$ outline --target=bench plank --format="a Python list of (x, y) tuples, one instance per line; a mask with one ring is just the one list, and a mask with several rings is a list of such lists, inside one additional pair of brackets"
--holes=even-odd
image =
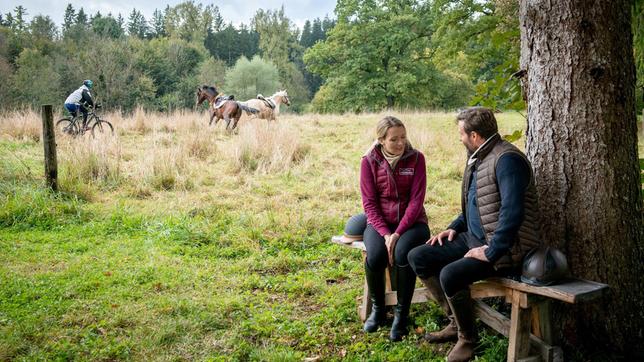
[(511, 289), (533, 294), (544, 296), (569, 303), (574, 304), (579, 302), (593, 299), (601, 295), (602, 291), (608, 287), (608, 285), (596, 282), (573, 278), (570, 278), (560, 284), (541, 287), (531, 285), (506, 278), (498, 278), (489, 278), (481, 282), (501, 285)]
[(475, 283), (470, 286), (471, 297), (475, 299), (494, 297), (508, 297), (508, 289), (502, 286), (488, 283)]
[(346, 247), (353, 248), (361, 250), (366, 251), (366, 249), (363, 242), (361, 241), (355, 241), (351, 243), (345, 243), (341, 241), (341, 236), (333, 236), (331, 240), (333, 243)]

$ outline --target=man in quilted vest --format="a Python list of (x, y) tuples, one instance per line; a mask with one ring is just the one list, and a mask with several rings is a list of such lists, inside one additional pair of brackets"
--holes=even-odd
[(538, 215), (533, 175), (530, 163), (520, 150), (500, 137), (496, 120), (492, 111), (481, 107), (473, 107), (461, 112), (456, 118), (461, 141), (469, 154), (463, 178), (461, 201), (462, 212), (444, 231), (434, 236), (423, 245), (412, 249), (408, 255), (410, 264), (433, 298), (445, 312), (451, 323), (441, 331), (426, 334), (424, 339), (430, 343), (458, 340), (448, 356), (448, 362), (469, 361), (474, 357), (477, 336), (469, 287), (471, 283), (493, 276), (507, 276), (518, 272), (523, 257), (527, 251), (540, 244), (538, 233)]

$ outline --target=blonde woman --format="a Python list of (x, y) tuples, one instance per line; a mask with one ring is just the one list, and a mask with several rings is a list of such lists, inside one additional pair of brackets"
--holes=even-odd
[(426, 169), (424, 156), (420, 151), (413, 149), (407, 138), (406, 129), (403, 123), (395, 117), (387, 116), (379, 121), (376, 132), (377, 140), (364, 156), (361, 163), (360, 186), (364, 211), (367, 216), (367, 225), (363, 237), (367, 253), (365, 272), (373, 308), (363, 327), (365, 332), (373, 332), (386, 323), (385, 300), (385, 270), (388, 264), (396, 269), (397, 303), (394, 310), (394, 319), (390, 333), (389, 340), (400, 341), (407, 332), (407, 324), (410, 306), (414, 290), (416, 276), (407, 261), (407, 254), (412, 248), (424, 244), (430, 235), (426, 213), (423, 205), (426, 187)]

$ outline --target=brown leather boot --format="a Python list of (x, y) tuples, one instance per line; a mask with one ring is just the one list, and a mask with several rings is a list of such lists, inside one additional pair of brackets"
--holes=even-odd
[(423, 338), (423, 340), (429, 343), (440, 343), (457, 340), (457, 326), (453, 316), (448, 302), (437, 277), (431, 277), (424, 279), (420, 279), (421, 281), (428, 291), (429, 298), (434, 300), (441, 308), (450, 320), (450, 322), (446, 327), (439, 331), (426, 333)]
[(447, 360), (449, 362), (467, 362), (474, 358), (474, 350), (476, 346), (477, 334), (475, 327), (472, 301), (469, 289), (456, 293), (452, 298), (447, 298), (458, 328), (458, 340), (456, 344), (449, 353)]

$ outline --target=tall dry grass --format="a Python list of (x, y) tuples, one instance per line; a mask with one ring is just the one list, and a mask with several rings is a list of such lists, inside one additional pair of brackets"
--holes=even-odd
[[(373, 141), (376, 124), (386, 113), (350, 115), (283, 114), (277, 122), (242, 117), (235, 132), (227, 132), (223, 124), (208, 126), (208, 116), (206, 112), (176, 111), (166, 114), (150, 112), (140, 108), (128, 115), (114, 112), (102, 115), (114, 125), (116, 135), (93, 139), (88, 135), (66, 140), (58, 136), (61, 186), (90, 196), (98, 189), (109, 189), (110, 198), (129, 198), (146, 199), (153, 196), (154, 204), (174, 209), (209, 203), (231, 207), (242, 204), (258, 212), (265, 212), (268, 204), (274, 212), (285, 213), (286, 220), (316, 218), (332, 204), (336, 214), (349, 215), (360, 209), (358, 183), (360, 158)], [(453, 114), (435, 113), (393, 113), (404, 122), (413, 145), (426, 155), (428, 176), (427, 209), (442, 222), (453, 216), (448, 200), (456, 199), (466, 153), (458, 141)], [(40, 116), (33, 112), (22, 120), (24, 129), (39, 128)], [(0, 122), (13, 136), (0, 136), (13, 138), (22, 133), (13, 126), (7, 126), (7, 119), (0, 118)], [(517, 121), (501, 122), (510, 130), (516, 128)], [(42, 152), (40, 147), (30, 146), (30, 153)], [(292, 210), (280, 205), (299, 205)], [(26, 150), (16, 156), (24, 157)]]
[(204, 161), (208, 160), (210, 157), (214, 157), (218, 154), (217, 139), (217, 135), (212, 132), (189, 132), (181, 137), (188, 156), (193, 157), (199, 160)]
[(190, 189), (194, 186), (191, 173), (191, 165), (188, 159), (188, 155), (187, 148), (181, 145), (171, 141), (166, 137), (158, 137), (153, 145), (145, 152), (144, 157), (139, 159), (138, 166), (139, 172), (135, 177), (135, 181), (144, 187), (150, 187), (155, 190), (174, 190), (172, 189), (186, 190)]
[[(0, 115), (0, 137), (7, 137), (16, 140), (27, 140), (35, 142), (39, 142), (42, 136), (42, 132), (41, 115), (31, 109), (24, 109), (26, 110), (8, 112)], [(56, 118), (54, 120), (55, 123)]]
[(84, 137), (74, 137), (57, 135), (57, 153), (61, 175), (61, 185), (68, 190), (83, 194), (88, 198), (92, 196), (94, 190), (98, 188), (116, 188), (126, 180), (123, 168), (122, 146), (119, 137), (105, 134), (95, 138), (88, 135)]
[(268, 173), (284, 171), (303, 161), (312, 148), (303, 142), (295, 131), (285, 123), (269, 122), (262, 120), (255, 120), (241, 126), (238, 135), (228, 141), (225, 148), (227, 155), (235, 167), (239, 170), (262, 173)]
[(145, 135), (153, 131), (158, 132), (172, 133), (181, 132), (192, 132), (203, 131), (207, 126), (207, 115), (202, 112), (196, 112), (189, 110), (176, 110), (170, 113), (163, 113), (147, 111), (139, 106), (131, 115), (125, 116), (115, 113), (109, 115), (110, 119), (118, 119), (119, 127), (124, 134), (132, 133), (141, 135)]

